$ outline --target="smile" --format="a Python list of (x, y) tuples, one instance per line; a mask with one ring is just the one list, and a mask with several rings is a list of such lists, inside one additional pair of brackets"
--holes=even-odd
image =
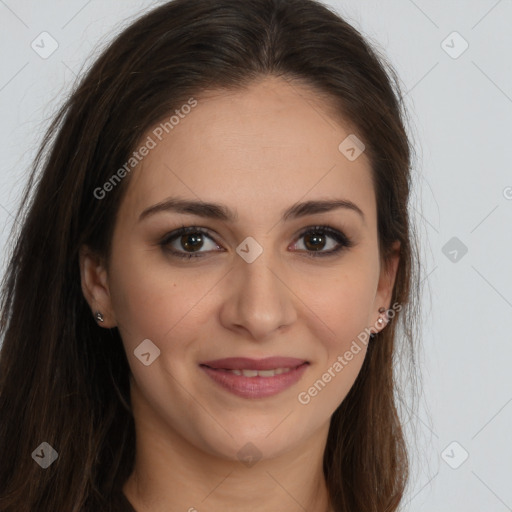
[(199, 367), (217, 384), (223, 389), (235, 395), (245, 398), (264, 398), (276, 395), (282, 392), (298, 382), (309, 365), (308, 361), (292, 358), (273, 357), (259, 360), (244, 358), (229, 358), (201, 363)]
[(236, 375), (242, 375), (245, 377), (254, 377), (258, 376), (263, 377), (271, 377), (282, 374), (282, 373), (286, 373), (292, 370), (291, 368), (277, 368), (270, 370), (258, 370), (242, 369), (244, 370), (232, 369), (234, 370), (222, 369), (225, 371), (230, 372)]

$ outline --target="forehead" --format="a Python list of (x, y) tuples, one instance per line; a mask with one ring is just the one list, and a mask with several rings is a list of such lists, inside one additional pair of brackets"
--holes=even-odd
[[(260, 220), (275, 221), (276, 212), (298, 201), (321, 198), (345, 198), (357, 203), (371, 218), (376, 214), (370, 164), (364, 153), (351, 162), (339, 149), (340, 143), (353, 132), (353, 128), (335, 119), (326, 103), (309, 88), (291, 84), (281, 79), (271, 78), (254, 83), (246, 89), (233, 91), (211, 91), (195, 98), (197, 104), (194, 108), (182, 110), (178, 121), (171, 129), (149, 130), (144, 138), (151, 137), (155, 144), (134, 170), (122, 207), (134, 222), (141, 211), (171, 195), (207, 201), (224, 203), (238, 212), (240, 221), (250, 221), (256, 214)], [(162, 121), (169, 121), (170, 115)]]

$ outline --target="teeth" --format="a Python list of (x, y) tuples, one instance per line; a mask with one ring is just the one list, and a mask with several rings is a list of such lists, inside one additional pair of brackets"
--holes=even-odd
[(224, 370), (232, 373), (236, 375), (247, 377), (254, 377), (258, 376), (263, 377), (270, 377), (291, 371), (291, 368), (275, 368), (277, 369), (263, 370), (254, 370), (244, 369), (240, 370), (236, 369), (232, 370)]

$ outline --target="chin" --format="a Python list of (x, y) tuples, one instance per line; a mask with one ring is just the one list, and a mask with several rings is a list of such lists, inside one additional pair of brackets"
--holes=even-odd
[[(236, 422), (226, 422), (228, 433), (222, 429), (214, 433), (211, 429), (204, 432), (200, 448), (204, 451), (216, 457), (232, 461), (237, 460), (245, 464), (249, 460), (271, 459), (287, 453), (306, 441), (309, 432), (304, 430), (304, 423), (297, 418), (293, 420), (292, 424), (287, 423), (286, 418), (287, 413), (270, 416), (260, 412), (259, 419), (257, 414), (247, 416), (242, 419), (238, 418)], [(289, 429), (295, 425), (302, 425), (301, 432)]]

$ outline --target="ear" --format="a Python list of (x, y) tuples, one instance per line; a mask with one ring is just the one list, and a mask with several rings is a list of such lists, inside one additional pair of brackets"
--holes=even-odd
[[(377, 291), (374, 304), (375, 312), (377, 312), (379, 308), (383, 307), (387, 310), (390, 308), (392, 295), (398, 267), (400, 259), (400, 241), (394, 241), (390, 254), (386, 262), (382, 262)], [(381, 330), (387, 325), (385, 314), (383, 317), (378, 312), (375, 318), (375, 323), (379, 318), (383, 318), (384, 322), (382, 326), (378, 329)], [(376, 322), (374, 325), (378, 325)]]
[(94, 319), (97, 311), (101, 312), (104, 318), (104, 322), (98, 322), (98, 326), (109, 328), (116, 326), (115, 316), (113, 312), (108, 284), (108, 275), (103, 258), (100, 257), (87, 246), (83, 245), (80, 249), (79, 254), (79, 261), (82, 291), (85, 298), (91, 308)]

